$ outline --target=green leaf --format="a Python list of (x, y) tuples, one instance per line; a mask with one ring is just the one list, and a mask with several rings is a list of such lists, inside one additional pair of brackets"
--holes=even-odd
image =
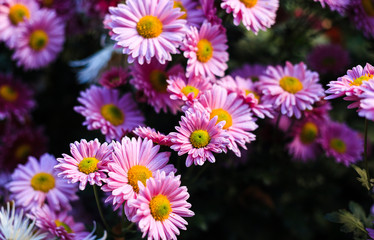
[(360, 176), (356, 179), (360, 182), (361, 182), (364, 187), (368, 190), (370, 190), (373, 186), (373, 179), (370, 180), (370, 184), (365, 169), (362, 169), (355, 165), (352, 165), (352, 166), (358, 174)]

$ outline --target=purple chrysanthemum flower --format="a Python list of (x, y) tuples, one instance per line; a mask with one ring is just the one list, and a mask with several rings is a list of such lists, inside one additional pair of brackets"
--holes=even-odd
[(374, 36), (374, 4), (372, 0), (352, 0), (351, 2), (350, 0), (349, 10), (350, 14), (349, 15), (357, 27), (358, 29), (362, 30), (365, 36), (373, 38)]
[(57, 15), (63, 19), (64, 20), (69, 20), (69, 16), (70, 18), (74, 13), (76, 1), (72, 0), (37, 0), (40, 4), (41, 7), (46, 8), (52, 9), (56, 11)]
[(180, 8), (181, 12), (185, 13), (179, 18), (186, 19), (187, 21), (187, 26), (194, 26), (199, 28), (200, 26), (203, 22), (205, 18), (204, 17), (203, 11), (199, 8), (198, 7), (197, 1), (185, 0), (174, 0), (174, 8)]
[(204, 14), (207, 21), (214, 25), (220, 25), (222, 26), (222, 30), (226, 31), (225, 30), (225, 28), (220, 24), (222, 23), (222, 19), (217, 15), (217, 9), (214, 4), (215, 1), (213, 0), (199, 0), (200, 3)]
[(250, 78), (254, 83), (258, 82), (260, 75), (262, 75), (265, 71), (267, 67), (263, 65), (257, 64), (249, 65), (251, 64), (245, 64), (239, 68), (234, 70), (230, 75), (233, 77), (239, 76), (243, 78)]
[(328, 5), (330, 9), (334, 11), (338, 11), (339, 13), (343, 14), (350, 3), (352, 1), (348, 0), (313, 0), (316, 2), (320, 2), (323, 8), (325, 8), (327, 4)]
[(102, 73), (102, 75), (99, 80), (99, 84), (100, 84), (105, 87), (110, 88), (116, 88), (122, 85), (126, 84), (128, 76), (128, 71), (120, 67), (112, 67), (111, 69), (106, 71)]

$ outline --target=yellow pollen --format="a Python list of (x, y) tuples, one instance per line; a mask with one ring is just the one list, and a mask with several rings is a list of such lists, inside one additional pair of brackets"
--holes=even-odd
[(166, 93), (167, 91), (167, 79), (168, 77), (166, 73), (162, 71), (155, 69), (157, 70), (152, 70), (149, 77), (150, 81), (151, 84), (155, 91), (162, 93)]
[(52, 6), (54, 2), (54, 0), (42, 0), (42, 5), (45, 7), (52, 7)]
[(30, 155), (31, 151), (32, 150), (30, 145), (28, 144), (22, 144), (18, 146), (15, 151), (15, 157), (18, 159), (25, 159)]
[(143, 17), (142, 17), (137, 24), (136, 28), (139, 35), (140, 35), (145, 38), (153, 38), (157, 37), (162, 33), (163, 29), (163, 25), (162, 23), (157, 17), (148, 15)]
[(28, 9), (25, 5), (21, 4), (14, 4), (9, 10), (9, 14), (8, 16), (13, 25), (18, 25), (18, 23), (22, 22), (26, 19), (24, 18), (29, 19), (30, 17), (30, 13)]
[(146, 185), (146, 180), (152, 177), (152, 172), (145, 166), (139, 165), (135, 165), (129, 169), (127, 174), (128, 176), (128, 183), (132, 186), (134, 191), (138, 193), (139, 191), (138, 181), (141, 181), (145, 187)]
[(345, 153), (347, 147), (345, 142), (338, 138), (332, 138), (330, 141), (330, 147), (336, 151), (336, 152), (341, 153)]
[(374, 17), (374, 4), (373, 0), (361, 0), (362, 5), (366, 14), (371, 17)]
[(65, 223), (61, 221), (57, 220), (55, 220), (56, 227), (60, 227), (61, 226), (65, 229), (67, 233), (73, 233), (74, 231)]
[(205, 63), (209, 61), (212, 58), (213, 54), (213, 50), (214, 50), (212, 45), (211, 42), (206, 39), (201, 39), (197, 44), (197, 49), (198, 49), (196, 54), (197, 56), (197, 60), (203, 63)]
[(109, 121), (112, 125), (116, 126), (121, 125), (124, 121), (124, 114), (121, 109), (119, 109), (116, 105), (112, 104), (106, 104), (101, 107), (101, 114), (104, 118), (105, 120)]
[(51, 174), (43, 172), (41, 172), (39, 173), (34, 175), (31, 180), (31, 185), (33, 189), (37, 191), (41, 191), (45, 193), (47, 193), (47, 192), (55, 187), (55, 179)]
[(260, 101), (260, 97), (256, 92), (246, 89), (245, 91), (247, 96), (248, 95), (249, 95), (251, 92), (254, 96), (258, 101), (259, 103)]
[(194, 148), (202, 148), (208, 145), (211, 139), (210, 135), (209, 134), (206, 130), (196, 130), (192, 132), (189, 139)]
[(49, 38), (47, 34), (44, 30), (34, 30), (31, 34), (29, 40), (29, 44), (32, 49), (36, 51), (39, 51), (44, 49), (47, 45), (49, 41)]
[(301, 142), (305, 144), (309, 144), (313, 142), (316, 138), (318, 134), (318, 129), (317, 125), (312, 122), (308, 122), (303, 125), (303, 126), (300, 133), (300, 138)]
[(18, 97), (18, 93), (14, 88), (9, 85), (2, 85), (0, 88), (0, 97), (4, 99), (6, 101), (10, 102), (14, 102)]
[(290, 93), (294, 94), (303, 89), (303, 86), (299, 79), (298, 79), (294, 77), (288, 76), (284, 76), (286, 77), (281, 78), (279, 84), (283, 89), (284, 90)]
[(176, 8), (180, 8), (181, 12), (185, 12), (184, 13), (181, 17), (178, 18), (181, 19), (187, 19), (187, 12), (181, 1), (174, 1), (174, 6), (172, 7)]
[(373, 75), (369, 74), (366, 74), (362, 76), (354, 79), (352, 83), (349, 84), (352, 86), (359, 86), (364, 82), (362, 81), (367, 81), (371, 79), (372, 77), (373, 79)]
[(186, 85), (185, 87), (181, 89), (181, 92), (186, 96), (187, 96), (191, 93), (193, 93), (194, 97), (192, 98), (196, 98), (198, 96), (199, 92), (200, 91), (196, 88), (190, 85)]
[(255, 6), (256, 5), (258, 0), (240, 0), (240, 2), (242, 2), (247, 8), (251, 8)]
[(212, 110), (210, 115), (210, 119), (215, 118), (213, 117), (218, 116), (218, 118), (217, 123), (218, 123), (224, 120), (226, 123), (223, 127), (223, 129), (227, 129), (232, 126), (232, 118), (230, 114), (225, 110), (221, 108)]
[(151, 214), (156, 221), (162, 221), (168, 218), (169, 215), (172, 210), (170, 201), (169, 201), (167, 197), (161, 194), (157, 195), (158, 196), (153, 197), (149, 204), (149, 206)]
[(82, 159), (78, 165), (78, 169), (79, 171), (84, 173), (88, 175), (90, 173), (96, 172), (98, 170), (97, 165), (99, 161), (99, 160), (94, 157), (90, 157)]

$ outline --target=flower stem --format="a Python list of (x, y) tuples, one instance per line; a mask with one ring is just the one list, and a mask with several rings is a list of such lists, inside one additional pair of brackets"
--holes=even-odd
[(367, 146), (368, 142), (367, 138), (368, 132), (368, 121), (365, 117), (365, 121), (364, 138), (364, 158), (365, 168), (367, 176), (368, 181), (368, 185), (371, 187), (370, 179), (370, 175), (369, 171), (367, 155)]
[(93, 185), (93, 189), (96, 202), (100, 217), (101, 217), (102, 222), (104, 226), (107, 231), (108, 232), (112, 233), (112, 232), (109, 226), (104, 217), (100, 204), (97, 190), (96, 185)]

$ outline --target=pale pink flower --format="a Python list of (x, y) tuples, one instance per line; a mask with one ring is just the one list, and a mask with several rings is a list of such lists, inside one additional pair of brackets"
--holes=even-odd
[(374, 79), (370, 79), (370, 80), (363, 82), (362, 86), (359, 87), (362, 92), (359, 96), (360, 100), (360, 105), (358, 111), (358, 115), (362, 117), (364, 117), (370, 120), (374, 121)]
[(170, 137), (155, 130), (155, 129), (148, 127), (144, 127), (140, 126), (136, 128), (133, 131), (134, 134), (144, 139), (145, 138), (147, 138), (151, 140), (156, 144), (168, 146), (172, 145), (171, 144)]

